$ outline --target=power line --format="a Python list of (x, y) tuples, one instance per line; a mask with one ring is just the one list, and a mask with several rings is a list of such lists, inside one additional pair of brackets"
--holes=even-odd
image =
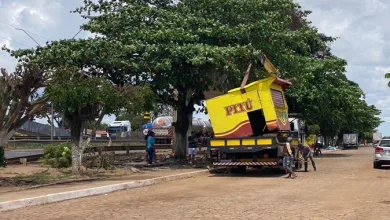
[(0, 36), (0, 38), (7, 40), (8, 40), (17, 44), (19, 44), (30, 48), (32, 47), (25, 44), (15, 41), (5, 37)]
[[(2, 23), (11, 27), (15, 28), (17, 30), (22, 30), (27, 33), (34, 35), (35, 35), (42, 38), (50, 41), (50, 39), (48, 39), (48, 38), (38, 34), (28, 31), (26, 31), (23, 29), (8, 23), (0, 20), (0, 23)], [(76, 34), (74, 35), (72, 39), (73, 39), (82, 31), (84, 30), (80, 28)], [(36, 43), (38, 44), (37, 41)]]
[(23, 29), (17, 28), (16, 29), (16, 30), (20, 30), (24, 32), (24, 34), (25, 32), (27, 36), (28, 35), (34, 42), (40, 46), (40, 44), (27, 32)]
[[(0, 20), (0, 23), (2, 23), (9, 26), (14, 28), (18, 30), (18, 29), (22, 29), (21, 28), (8, 23)], [(49, 40), (49, 39), (43, 36), (29, 31), (24, 31), (29, 33), (35, 35), (44, 39)]]
[(80, 30), (74, 35), (72, 39), (73, 39), (82, 31), (81, 27)]

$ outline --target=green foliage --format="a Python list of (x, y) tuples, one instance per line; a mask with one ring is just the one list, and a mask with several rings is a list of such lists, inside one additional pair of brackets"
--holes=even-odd
[[(91, 77), (82, 73), (78, 73), (78, 69), (74, 69), (66, 71), (60, 71), (55, 74), (55, 83), (51, 84), (47, 86), (45, 92), (50, 98), (57, 110), (63, 111), (66, 117), (76, 113), (85, 115), (86, 118), (93, 120), (97, 115), (97, 114), (103, 104), (106, 112), (112, 112), (117, 110), (119, 103), (123, 101), (124, 96), (120, 91), (103, 78)], [(82, 112), (78, 112), (82, 109), (87, 109), (90, 108), (90, 111)]]
[(62, 143), (58, 145), (56, 145), (48, 146), (44, 148), (43, 157), (41, 160), (42, 164), (52, 166), (50, 167), (57, 168), (65, 168), (70, 166), (72, 158), (71, 147), (69, 143)]
[(85, 124), (85, 127), (89, 129), (92, 129), (96, 127), (97, 130), (106, 130), (106, 129), (108, 126), (108, 124), (104, 123), (100, 123), (98, 124), (96, 120), (92, 120), (94, 121), (90, 121)]
[(310, 134), (312, 134), (316, 135), (320, 134), (320, 126), (316, 124), (315, 125), (311, 125), (310, 128)]
[[(385, 76), (386, 79), (389, 79), (390, 77), (390, 73), (386, 73)], [(390, 86), (390, 82), (389, 81), (387, 85), (388, 85), (389, 88)]]
[[(127, 60), (126, 64), (135, 74), (151, 80), (152, 88), (157, 92), (159, 101), (172, 105), (178, 109), (178, 124), (185, 121), (186, 115), (194, 109), (185, 107), (204, 99), (203, 92), (211, 88), (237, 87), (249, 62), (256, 62), (254, 58), (261, 53), (265, 53), (280, 70), (280, 76), (292, 80), (294, 84), (286, 93), (290, 111), (303, 114), (305, 120), (310, 124), (318, 124), (322, 135), (332, 137), (346, 130), (367, 131), (373, 129), (381, 123), (378, 117), (380, 112), (374, 107), (368, 105), (361, 98), (364, 94), (357, 85), (347, 80), (344, 74), (347, 62), (331, 54), (328, 44), (336, 39), (320, 33), (305, 19), (310, 12), (301, 10), (299, 5), (289, 0), (259, 1), (253, 0), (244, 1), (240, 0), (182, 0), (173, 5), (171, 1), (86, 1), (84, 6), (77, 9), (89, 22), (82, 27), (86, 30), (103, 35), (117, 46), (121, 44), (123, 55), (116, 55), (121, 60)], [(225, 75), (228, 81), (219, 86), (215, 81)], [(178, 90), (178, 100), (173, 99), (173, 88)], [(185, 133), (187, 129), (185, 123), (179, 129)], [(256, 70), (255, 75), (262, 76), (261, 70)], [(179, 112), (184, 108), (185, 114)], [(112, 61), (118, 65), (120, 61)], [(141, 73), (147, 73), (146, 77)]]
[(0, 148), (0, 167), (6, 167), (7, 165), (7, 161), (5, 157), (4, 147), (2, 145)]
[[(190, 122), (188, 118), (194, 111), (193, 104), (199, 104), (204, 98), (204, 92), (213, 89), (224, 90), (238, 85), (249, 62), (256, 64), (256, 57), (262, 53), (266, 53), (272, 60), (283, 61), (291, 72), (300, 72), (292, 68), (301, 55), (294, 53), (297, 47), (302, 45), (302, 53), (309, 54), (309, 48), (306, 42), (307, 37), (316, 34), (316, 30), (308, 27), (292, 30), (291, 24), (292, 12), (299, 7), (290, 0), (263, 1), (219, 0), (183, 0), (176, 3), (165, 1), (84, 1), (85, 5), (76, 10), (86, 18), (88, 23), (83, 26), (84, 29), (104, 36), (106, 40), (105, 45), (110, 44), (110, 51), (99, 55), (114, 53), (114, 56), (109, 56), (110, 64), (116, 73), (127, 70), (122, 76), (135, 77), (136, 81), (148, 81), (157, 96), (158, 102), (170, 105), (177, 109), (178, 117), (175, 126), (180, 135), (185, 136)], [(185, 143), (178, 143), (181, 150), (175, 152), (185, 156)], [(173, 92), (175, 88), (178, 92), (178, 98), (174, 99)], [(262, 76), (262, 70), (255, 70), (255, 75)], [(103, 38), (98, 38), (96, 42), (103, 46)], [(226, 77), (227, 81), (216, 83), (222, 77)], [(99, 51), (106, 51), (105, 46)]]
[[(348, 80), (344, 74), (347, 62), (331, 54), (328, 44), (336, 39), (320, 33), (306, 19), (310, 12), (301, 10), (299, 5), (290, 0), (259, 1), (255, 0), (203, 0), (111, 1), (107, 0), (97, 1), (86, 0), (82, 6), (74, 11), (83, 15), (87, 22), (82, 29), (101, 35), (93, 39), (75, 40), (62, 40), (50, 43), (35, 50), (26, 50), (12, 51), (12, 55), (20, 58), (20, 63), (29, 62), (36, 62), (43, 66), (61, 70), (65, 68), (71, 69), (70, 74), (82, 70), (87, 71), (91, 79), (77, 78), (75, 85), (67, 84), (70, 78), (69, 73), (56, 87), (48, 90), (60, 108), (70, 111), (77, 110), (79, 106), (86, 107), (101, 103), (110, 108), (107, 113), (124, 108), (135, 114), (150, 108), (155, 101), (173, 106), (178, 112), (176, 128), (184, 138), (190, 122), (187, 115), (192, 115), (194, 103), (200, 103), (204, 98), (204, 92), (212, 89), (225, 90), (239, 86), (243, 75), (249, 63), (257, 64), (256, 57), (260, 54), (266, 54), (279, 70), (278, 76), (291, 80), (293, 85), (286, 94), (290, 112), (301, 113), (307, 123), (319, 125), (321, 134), (325, 136), (332, 137), (345, 131), (367, 132), (380, 124), (379, 112), (374, 106), (368, 106), (364, 100), (364, 94), (356, 84)], [(108, 89), (109, 84), (119, 85), (122, 83), (136, 85), (140, 90), (124, 97), (135, 97), (123, 105), (121, 94)], [(144, 96), (145, 84), (156, 94)], [(264, 75), (263, 70), (254, 68), (254, 75), (260, 77)], [(182, 156), (184, 156), (186, 143), (177, 143), (182, 145)], [(173, 93), (174, 88), (179, 92), (176, 100)], [(61, 91), (63, 82), (67, 91)], [(102, 89), (95, 88), (102, 83)], [(225, 81), (218, 83), (224, 77)]]

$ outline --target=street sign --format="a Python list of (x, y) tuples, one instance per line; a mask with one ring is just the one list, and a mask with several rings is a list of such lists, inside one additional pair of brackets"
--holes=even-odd
[(145, 136), (147, 135), (148, 131), (148, 129), (143, 129), (143, 131), (142, 131)]

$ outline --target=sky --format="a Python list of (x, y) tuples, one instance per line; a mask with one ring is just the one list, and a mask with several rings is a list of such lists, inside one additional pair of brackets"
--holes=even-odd
[[(321, 32), (340, 39), (331, 44), (332, 52), (336, 55), (347, 60), (348, 64), (346, 75), (351, 80), (357, 82), (366, 94), (366, 100), (368, 104), (373, 104), (382, 111), (381, 117), (385, 122), (379, 127), (379, 131), (386, 135), (390, 135), (390, 90), (387, 86), (387, 81), (384, 77), (384, 73), (390, 72), (390, 38), (390, 25), (386, 22), (390, 21), (390, 0), (295, 0), (302, 5), (303, 9), (313, 11), (308, 20)], [(22, 28), (26, 31), (41, 45), (48, 41), (73, 37), (79, 30), (80, 25), (85, 21), (78, 15), (69, 12), (82, 4), (83, 0), (0, 0), (0, 45), (6, 45), (12, 49), (25, 48), (30, 48), (38, 45), (22, 31), (14, 28)], [(4, 51), (0, 51), (0, 66), (6, 68), (11, 72), (17, 62)], [(91, 33), (81, 31), (76, 37), (83, 38), (91, 37)], [(105, 117), (104, 122), (113, 121), (115, 116)], [(208, 118), (205, 114), (196, 114), (195, 117)]]

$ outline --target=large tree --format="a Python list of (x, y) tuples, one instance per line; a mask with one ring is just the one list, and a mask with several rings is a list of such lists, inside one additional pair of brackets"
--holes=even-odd
[(83, 152), (88, 143), (83, 141), (82, 135), (81, 135), (86, 122), (94, 120), (97, 118), (104, 112), (110, 113), (117, 110), (121, 106), (120, 103), (123, 102), (124, 98), (123, 94), (120, 89), (113, 86), (104, 78), (91, 77), (88, 73), (82, 71), (77, 68), (72, 68), (65, 70), (58, 70), (58, 72), (54, 74), (53, 79), (56, 82), (46, 87), (45, 93), (50, 99), (56, 107), (58, 109), (64, 112), (64, 117), (68, 122), (70, 126), (72, 141), (72, 168), (74, 172), (78, 172), (81, 166)]
[(33, 118), (37, 115), (46, 110), (45, 106), (48, 100), (47, 96), (39, 93), (39, 89), (45, 85), (46, 74), (45, 71), (34, 65), (26, 65), (18, 68), (12, 73), (8, 73), (6, 69), (1, 69), (0, 84), (0, 147), (4, 145), (25, 122)]
[[(195, 104), (204, 99), (204, 92), (210, 89), (224, 89), (215, 87), (218, 79), (225, 78), (224, 83), (218, 85), (232, 88), (237, 85), (249, 63), (256, 63), (256, 58), (260, 53), (265, 53), (276, 63), (288, 68), (290, 72), (299, 73), (299, 54), (295, 53), (294, 48), (301, 47), (305, 51), (309, 48), (305, 39), (309, 36), (316, 34), (316, 30), (304, 25), (294, 30), (292, 24), (293, 12), (299, 9), (298, 5), (289, 0), (264, 1), (220, 0), (190, 0), (172, 1), (166, 0), (120, 1), (101, 1), (97, 2), (86, 0), (84, 6), (77, 9), (87, 21), (83, 29), (96, 33), (111, 42), (119, 42), (123, 45), (121, 52), (125, 54), (127, 66), (132, 73), (150, 81), (154, 89), (158, 95), (159, 101), (173, 106), (177, 111), (177, 121), (174, 125), (177, 140), (175, 144), (175, 153), (177, 158), (185, 158), (187, 134)], [(176, 98), (173, 93), (174, 89), (179, 92)]]
[[(287, 98), (291, 110), (302, 113), (308, 122), (320, 125), (321, 131), (331, 136), (339, 132), (344, 123), (341, 119), (345, 117), (339, 107), (352, 108), (351, 101), (344, 97), (356, 97), (348, 92), (348, 82), (344, 74), (346, 62), (332, 55), (327, 44), (335, 39), (319, 33), (306, 19), (309, 12), (300, 10), (299, 5), (289, 0), (262, 1), (254, 0), (183, 0), (179, 1), (161, 0), (107, 0), (95, 1), (85, 0), (83, 6), (75, 10), (88, 21), (82, 28), (100, 36), (93, 39), (58, 41), (33, 51), (20, 51), (14, 54), (29, 54), (22, 62), (34, 62), (55, 67), (77, 66), (81, 70), (87, 69), (90, 74), (96, 77), (104, 77), (115, 84), (149, 82), (159, 102), (171, 106), (177, 110), (177, 121), (174, 125), (176, 129), (175, 157), (185, 159), (187, 134), (195, 104), (204, 99), (204, 92), (213, 89), (226, 90), (238, 86), (243, 74), (249, 63), (257, 64), (257, 55), (266, 54), (279, 69), (279, 76), (292, 80), (294, 84), (287, 92)], [(254, 68), (254, 78), (263, 76), (262, 70)], [(327, 104), (323, 109), (319, 103), (323, 101)]]
[(96, 39), (74, 39), (49, 42), (46, 46), (33, 49), (10, 51), (11, 55), (19, 59), (19, 65), (26, 65), (32, 63), (52, 73), (50, 77), (51, 82), (46, 88), (44, 93), (53, 103), (57, 111), (63, 112), (65, 120), (70, 126), (73, 145), (72, 148), (72, 167), (75, 172), (79, 171), (82, 159), (82, 154), (87, 144), (82, 138), (81, 134), (86, 123), (97, 120), (99, 122), (105, 114), (115, 114), (124, 108), (131, 108), (138, 111), (151, 109), (147, 106), (153, 98), (149, 88), (146, 84), (141, 86), (135, 85), (131, 79), (126, 77), (126, 71), (119, 68), (119, 64), (116, 65), (112, 64), (120, 45), (114, 43), (112, 44), (98, 38)]

